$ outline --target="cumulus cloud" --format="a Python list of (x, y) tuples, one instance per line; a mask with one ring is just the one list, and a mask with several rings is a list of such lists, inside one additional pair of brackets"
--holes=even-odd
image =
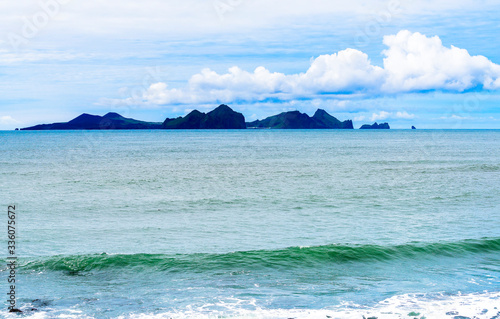
[(446, 90), (460, 92), (478, 87), (482, 87), (486, 89), (500, 89), (500, 65), (494, 64), (483, 56), (470, 56), (467, 50), (458, 48), (454, 46), (450, 48), (444, 47), (439, 37), (435, 36), (431, 38), (405, 30), (393, 35), (384, 37), (384, 43), (389, 48), (383, 52), (386, 57), (384, 61), (384, 68), (386, 72), (386, 80), (381, 89), (386, 92), (407, 92), (427, 90)]
[[(382, 52), (385, 56), (382, 67), (372, 64), (367, 54), (355, 49), (347, 49), (331, 55), (322, 55), (314, 59), (306, 72), (288, 75), (271, 71), (261, 66), (250, 72), (235, 66), (229, 69), (227, 73), (221, 74), (207, 68), (190, 78), (185, 88), (169, 88), (167, 84), (161, 82), (150, 85), (142, 96), (121, 100), (105, 100), (105, 103), (119, 104), (156, 105), (204, 103), (259, 102), (269, 100), (282, 101), (349, 98), (393, 94), (433, 91), (450, 91), (458, 93), (473, 89), (492, 90), (500, 89), (500, 65), (495, 64), (483, 56), (471, 56), (466, 50), (455, 47), (445, 47), (438, 36), (428, 37), (422, 34), (404, 30), (395, 35), (385, 36), (383, 42), (388, 48)], [(399, 112), (391, 116), (404, 119), (414, 118), (410, 114)], [(382, 112), (371, 117), (382, 120), (390, 114)]]

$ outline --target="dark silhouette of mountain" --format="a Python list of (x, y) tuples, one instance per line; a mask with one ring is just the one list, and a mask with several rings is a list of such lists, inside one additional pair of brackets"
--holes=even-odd
[(263, 120), (259, 120), (247, 123), (247, 127), (258, 128), (285, 129), (353, 129), (353, 125), (351, 120), (349, 120), (342, 122), (332, 116), (322, 109), (318, 109), (312, 117), (310, 117), (306, 114), (298, 111), (284, 112), (267, 118)]
[(412, 126), (411, 129), (414, 130), (417, 128), (414, 126)]
[(205, 118), (206, 114), (202, 113), (197, 110), (194, 110), (184, 117), (180, 117), (173, 119), (168, 118), (162, 123), (162, 128), (167, 129), (200, 129), (201, 123), (204, 118)]
[(223, 104), (218, 107), (207, 114), (194, 110), (184, 117), (180, 117), (173, 119), (168, 118), (163, 122), (162, 127), (165, 129), (246, 129), (245, 119), (242, 114), (234, 111), (226, 105)]
[(107, 130), (126, 129), (130, 130), (141, 129), (245, 129), (248, 127), (282, 129), (353, 129), (353, 125), (351, 120), (344, 121), (342, 122), (329, 114), (324, 110), (318, 109), (312, 117), (298, 111), (286, 112), (260, 120), (248, 123), (245, 123), (245, 117), (240, 113), (236, 112), (226, 105), (222, 104), (215, 109), (207, 113), (203, 113), (197, 110), (191, 112), (185, 116), (172, 119), (168, 118), (162, 123), (150, 122), (146, 122), (124, 117), (116, 113), (108, 113), (104, 116), (92, 115), (85, 113), (68, 122), (47, 124), (42, 124), (21, 129), (23, 130)]
[(390, 129), (390, 127), (388, 123), (383, 123), (379, 124), (375, 122), (373, 125), (366, 124), (360, 127), (362, 128), (359, 129)]
[(310, 117), (306, 114), (301, 113), (298, 111), (293, 111), (289, 112), (284, 112), (277, 115), (272, 116), (262, 120), (258, 120), (251, 122), (247, 123), (247, 127), (258, 128), (288, 129), (309, 129), (313, 128), (314, 124)]
[(85, 113), (68, 122), (61, 123), (43, 124), (25, 128), (20, 129), (22, 130), (100, 130), (123, 129), (161, 129), (161, 123), (150, 122), (146, 122), (124, 117), (116, 113), (110, 112), (103, 116), (91, 115)]
[(322, 109), (318, 109), (315, 113), (312, 118), (314, 120), (320, 125), (324, 126), (324, 128), (329, 129), (353, 129), (353, 125), (352, 120), (347, 120), (342, 122), (336, 118), (332, 116), (324, 110)]

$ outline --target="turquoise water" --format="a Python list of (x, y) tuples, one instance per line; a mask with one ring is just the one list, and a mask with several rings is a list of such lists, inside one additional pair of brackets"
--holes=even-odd
[[(381, 318), (410, 318), (409, 313), (419, 318), (453, 318), (459, 316), (493, 319), (500, 309), (500, 130), (464, 131), (320, 131), (251, 130), (245, 131), (120, 131), (0, 132), (0, 183), (2, 207), (16, 203), (18, 214), (18, 254), (22, 266), (18, 270), (18, 303), (30, 318), (219, 318), (360, 318), (374, 316)], [(5, 275), (0, 288), (7, 293)]]

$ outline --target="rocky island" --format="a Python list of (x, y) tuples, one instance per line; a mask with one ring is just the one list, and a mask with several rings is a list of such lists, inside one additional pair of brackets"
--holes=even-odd
[(245, 119), (243, 114), (234, 111), (226, 105), (223, 104), (212, 111), (207, 113), (207, 114), (194, 110), (184, 117), (180, 117), (173, 119), (168, 118), (163, 122), (162, 127), (164, 129), (246, 129)]
[(353, 124), (351, 120), (349, 120), (342, 122), (329, 114), (324, 110), (318, 109), (312, 117), (310, 117), (306, 114), (298, 111), (284, 112), (274, 116), (269, 117), (263, 120), (259, 120), (247, 123), (247, 128), (259, 128), (282, 129), (353, 129)]
[(388, 123), (383, 123), (379, 124), (375, 122), (373, 125), (366, 124), (360, 127), (360, 129), (390, 129), (390, 127)]
[(161, 129), (161, 123), (150, 122), (146, 122), (124, 117), (116, 113), (110, 112), (103, 116), (93, 115), (87, 114), (85, 113), (68, 122), (47, 124), (43, 124), (25, 128), (20, 129), (22, 130), (95, 130), (132, 129)]

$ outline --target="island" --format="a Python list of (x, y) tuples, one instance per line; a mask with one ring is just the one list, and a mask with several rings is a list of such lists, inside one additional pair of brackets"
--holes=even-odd
[(360, 127), (360, 129), (390, 129), (390, 127), (388, 123), (383, 123), (379, 124), (376, 122), (372, 125), (366, 124)]
[(246, 123), (248, 128), (259, 128), (282, 129), (353, 129), (353, 124), (351, 120), (349, 120), (342, 122), (329, 114), (324, 110), (318, 109), (311, 118), (307, 114), (296, 111), (284, 112), (267, 118), (262, 120), (258, 120)]
[(23, 130), (101, 130), (128, 129), (126, 130), (135, 129), (162, 129), (162, 123), (146, 122), (124, 117), (116, 113), (110, 112), (103, 116), (93, 115), (87, 114), (85, 113), (68, 122), (47, 124), (43, 124), (20, 129)]
[(246, 129), (245, 119), (243, 114), (236, 112), (227, 105), (223, 104), (206, 114), (196, 110), (193, 111), (184, 117), (180, 117), (173, 119), (168, 118), (163, 122), (162, 127), (164, 129)]

